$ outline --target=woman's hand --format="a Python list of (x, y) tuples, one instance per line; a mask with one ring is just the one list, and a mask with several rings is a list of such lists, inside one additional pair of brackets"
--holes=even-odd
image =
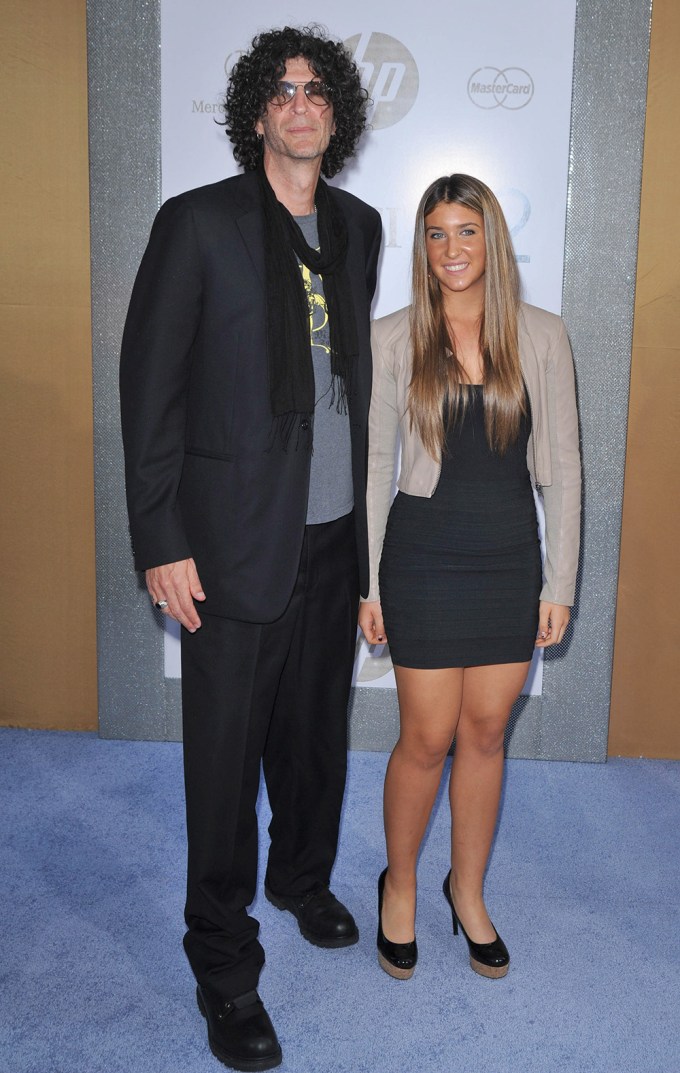
[(535, 645), (539, 648), (545, 648), (561, 642), (570, 619), (570, 610), (568, 606), (541, 601), (539, 605), (539, 622), (537, 639)]
[(383, 644), (387, 642), (384, 626), (380, 601), (361, 602), (359, 610), (358, 623), (368, 644), (370, 645)]

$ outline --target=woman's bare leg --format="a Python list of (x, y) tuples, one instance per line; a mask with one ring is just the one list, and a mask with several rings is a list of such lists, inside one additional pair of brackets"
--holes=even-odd
[(400, 713), (400, 736), (389, 761), (384, 787), (384, 814), (388, 867), (385, 885), (382, 919), (384, 934), (392, 943), (410, 942), (414, 937), (416, 900), (416, 866), (419, 848), (428, 822), (440, 782), (443, 766), (455, 733), (461, 707), (463, 672), (461, 668), (429, 670), (395, 667)]
[(512, 707), (525, 681), (529, 663), (468, 668), (464, 669), (461, 708), (456, 735), (456, 745), (451, 774), (450, 795), (452, 822), (452, 864), (451, 891), (456, 909), (470, 938), (479, 943), (492, 942), (496, 936), (483, 901), (483, 881), (496, 824), (502, 784), (504, 760), (504, 734)]

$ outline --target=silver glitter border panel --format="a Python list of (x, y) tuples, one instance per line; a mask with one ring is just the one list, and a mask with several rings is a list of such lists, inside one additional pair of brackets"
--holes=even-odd
[[(583, 549), (573, 626), (560, 651), (546, 655), (542, 698), (520, 698), (508, 730), (508, 756), (589, 761), (606, 759), (626, 432), (651, 8), (650, 0), (578, 0), (577, 11), (563, 307), (576, 359), (585, 479)], [(179, 740), (181, 733), (179, 682), (164, 678), (162, 625), (133, 569), (126, 519), (118, 412), (117, 361), (122, 327), (133, 279), (160, 196), (160, 10), (158, 0), (88, 0), (91, 212), (99, 697), (100, 734), (109, 738)], [(353, 694), (349, 742), (354, 749), (391, 749), (399, 730), (395, 692), (358, 687)]]

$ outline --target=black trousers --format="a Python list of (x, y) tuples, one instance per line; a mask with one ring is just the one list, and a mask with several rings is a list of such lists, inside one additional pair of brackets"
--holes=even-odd
[(262, 763), (272, 814), (266, 884), (277, 895), (296, 895), (328, 885), (336, 851), (347, 764), (347, 710), (355, 646), (358, 605), (358, 575), (352, 514), (335, 521), (306, 528), (296, 586), (283, 616), (271, 624), (254, 624), (222, 618), (200, 609), (203, 625), (194, 635), (182, 630), (182, 700), (188, 855), (185, 950), (198, 982), (228, 999), (256, 987), (265, 954), (257, 938), (260, 924), (246, 912), (256, 893), (258, 854), (256, 804)]

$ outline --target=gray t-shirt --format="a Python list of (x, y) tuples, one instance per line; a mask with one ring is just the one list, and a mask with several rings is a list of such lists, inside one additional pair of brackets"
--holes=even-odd
[[(315, 524), (332, 521), (345, 515), (353, 509), (353, 494), (349, 414), (337, 412), (336, 404), (331, 402), (332, 386), (329, 324), (322, 279), (300, 263), (303, 282), (308, 299), (310, 319), (310, 338), (315, 384), (315, 409), (313, 417), (313, 444), (306, 524)], [(318, 250), (318, 231), (316, 214), (295, 218), (308, 244)]]

